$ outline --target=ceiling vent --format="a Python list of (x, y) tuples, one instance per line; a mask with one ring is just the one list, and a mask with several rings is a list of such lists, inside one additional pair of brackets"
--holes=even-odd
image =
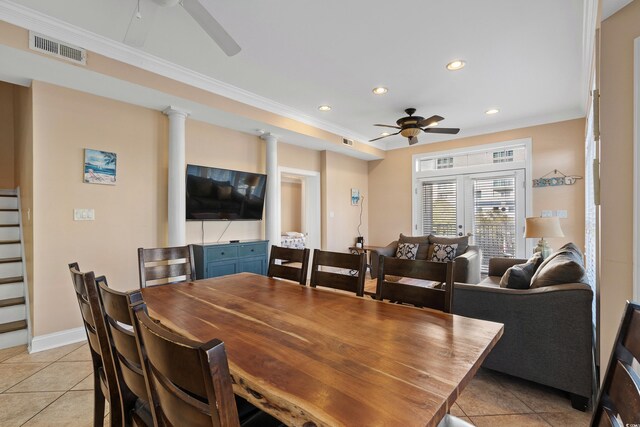
[(52, 56), (73, 62), (77, 64), (86, 65), (86, 50), (63, 42), (34, 32), (30, 31), (29, 44), (30, 49), (39, 52)]
[(353, 146), (354, 141), (351, 139), (349, 139), (343, 138), (343, 144), (349, 146)]

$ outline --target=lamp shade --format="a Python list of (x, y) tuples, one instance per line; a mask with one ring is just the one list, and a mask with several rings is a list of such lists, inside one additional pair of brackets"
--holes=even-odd
[(537, 238), (560, 237), (564, 237), (563, 231), (562, 231), (558, 217), (531, 217), (526, 219), (524, 238)]

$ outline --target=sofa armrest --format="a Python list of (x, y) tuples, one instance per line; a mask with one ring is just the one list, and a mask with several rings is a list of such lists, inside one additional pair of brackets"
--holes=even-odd
[(489, 260), (488, 273), (489, 276), (503, 276), (507, 269), (517, 264), (527, 263), (527, 259), (512, 258), (498, 257), (494, 257)]
[(397, 249), (398, 241), (394, 241), (387, 245), (387, 246), (370, 251), (370, 270), (371, 278), (375, 279), (377, 278), (377, 274), (380, 256), (387, 256), (394, 257)]
[(475, 284), (480, 282), (481, 278), (482, 251), (479, 246), (469, 246), (464, 253), (455, 258), (454, 273), (454, 281), (459, 282)]
[(453, 313), (463, 316), (503, 323), (505, 333), (484, 362), (485, 367), (530, 380), (582, 396), (590, 397), (592, 388), (592, 344), (593, 338), (592, 309), (593, 291), (588, 285), (579, 283), (564, 284), (524, 290), (482, 285), (469, 285), (456, 283), (454, 292)]

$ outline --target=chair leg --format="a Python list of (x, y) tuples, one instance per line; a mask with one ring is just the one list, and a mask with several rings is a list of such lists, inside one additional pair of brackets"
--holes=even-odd
[(101, 427), (104, 425), (105, 407), (105, 397), (103, 394), (100, 382), (100, 378), (97, 369), (94, 369), (94, 427)]
[(570, 392), (570, 396), (571, 404), (573, 408), (584, 412), (587, 410), (589, 402), (589, 397), (586, 397), (571, 393)]

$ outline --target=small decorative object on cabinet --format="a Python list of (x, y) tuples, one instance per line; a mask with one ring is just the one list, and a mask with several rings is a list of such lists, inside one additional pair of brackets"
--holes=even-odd
[(198, 245), (193, 245), (196, 270), (196, 275), (198, 279), (214, 277), (245, 272), (266, 275), (267, 269), (267, 240), (251, 240), (231, 243), (217, 243)]

